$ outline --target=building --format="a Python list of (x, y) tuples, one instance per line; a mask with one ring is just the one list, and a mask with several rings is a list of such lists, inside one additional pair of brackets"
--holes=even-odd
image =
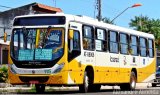
[[(8, 56), (5, 54), (8, 54), (8, 49), (11, 31), (12, 23), (13, 18), (16, 16), (24, 15), (35, 14), (39, 14), (52, 13), (61, 12), (63, 11), (59, 8), (57, 8), (41, 4), (37, 3), (33, 3), (26, 5), (16, 8), (11, 9), (3, 12), (0, 12), (0, 64), (3, 64), (8, 62), (8, 60), (4, 58), (8, 58), (3, 56)], [(5, 43), (4, 44), (3, 38), (4, 32), (6, 32), (8, 36), (7, 39), (8, 41)]]
[(3, 64), (7, 64), (8, 62), (8, 53), (9, 45), (9, 41), (5, 42), (1, 39), (0, 40), (0, 65)]
[(0, 12), (0, 37), (2, 37), (4, 32), (8, 32), (7, 33), (9, 36), (11, 32), (12, 21), (15, 16), (23, 15), (34, 14), (50, 13), (62, 12), (63, 11), (59, 8), (57, 8), (41, 4), (37, 3), (33, 3), (26, 5), (16, 8), (11, 9), (3, 12)]

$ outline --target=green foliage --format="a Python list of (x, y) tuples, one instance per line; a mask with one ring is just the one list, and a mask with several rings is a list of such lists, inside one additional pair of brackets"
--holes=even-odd
[(31, 90), (30, 88), (29, 92), (36, 92), (36, 88), (35, 85), (32, 85)]
[(7, 82), (8, 76), (8, 68), (6, 66), (2, 66), (0, 69), (0, 82)]
[(144, 32), (153, 34), (155, 36), (156, 46), (159, 50), (160, 48), (160, 19), (150, 19), (149, 17), (145, 16), (141, 16), (143, 15), (139, 16), (135, 16), (135, 18), (130, 20), (132, 21), (129, 23), (130, 27), (132, 27), (136, 30)]
[(137, 17), (139, 16), (135, 16), (135, 18), (130, 20), (132, 21), (129, 23), (130, 27), (132, 27), (136, 30), (146, 32), (150, 31), (148, 29), (149, 18), (146, 16), (144, 16), (140, 15), (142, 16)]
[(109, 18), (105, 17), (101, 19), (103, 20), (102, 21), (105, 23), (114, 24), (114, 22), (112, 22)]

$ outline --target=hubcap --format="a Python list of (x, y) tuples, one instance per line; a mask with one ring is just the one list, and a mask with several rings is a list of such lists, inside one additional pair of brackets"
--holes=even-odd
[(131, 84), (131, 87), (134, 88), (135, 88), (136, 82), (133, 80)]
[(132, 75), (131, 80), (131, 88), (134, 89), (136, 85), (136, 79), (134, 75)]
[(89, 79), (87, 75), (85, 78), (85, 88), (87, 88), (88, 90), (89, 82), (88, 81)]

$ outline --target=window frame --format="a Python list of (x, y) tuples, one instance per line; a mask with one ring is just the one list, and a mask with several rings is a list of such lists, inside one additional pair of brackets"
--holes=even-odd
[[(137, 54), (135, 54), (129, 53), (134, 56), (139, 56), (140, 52), (139, 51), (139, 37), (135, 35), (130, 35), (130, 36), (129, 49), (133, 49), (130, 47), (135, 46), (137, 47)], [(135, 45), (131, 43), (131, 39), (132, 37), (136, 37), (136, 45)]]
[[(122, 33), (119, 33), (119, 48), (120, 54), (129, 55), (129, 42), (130, 40), (127, 40), (128, 39), (129, 39), (129, 35), (125, 33), (120, 32)], [(128, 49), (127, 47), (127, 53), (122, 53), (121, 48), (122, 50), (121, 45), (127, 45)], [(126, 36), (126, 41), (128, 43), (121, 42), (121, 35), (125, 35)]]
[[(113, 53), (118, 54), (119, 52), (119, 32), (114, 30), (109, 30), (108, 33), (108, 47), (109, 53)], [(110, 33), (112, 32), (116, 33), (116, 41), (111, 41), (110, 38)], [(111, 47), (110, 43), (116, 43), (117, 45), (117, 51), (111, 51)]]
[[(152, 39), (148, 39), (148, 55), (150, 58), (154, 58), (155, 54), (154, 53), (154, 40)], [(152, 48), (150, 48), (149, 43), (149, 41), (152, 41)], [(151, 57), (150, 54), (150, 49), (152, 49), (152, 53), (153, 53)]]
[[(148, 51), (147, 53), (148, 47), (147, 42), (148, 42), (147, 38), (141, 37), (139, 37), (139, 49), (140, 53), (139, 51), (141, 57), (147, 57), (148, 55)], [(143, 46), (141, 46), (141, 41), (140, 43), (141, 39), (144, 39), (145, 41), (145, 47)], [(142, 55), (142, 48), (145, 49), (143, 48), (147, 49), (144, 51), (146, 51), (146, 55)], [(143, 45), (143, 44), (142, 43), (142, 45)]]
[[(77, 32), (78, 34), (79, 42), (78, 46), (79, 44), (79, 50), (81, 50), (81, 43), (80, 36), (80, 32), (78, 30), (74, 30), (74, 33)], [(74, 43), (75, 39), (74, 38), (74, 34), (73, 35), (73, 48), (75, 51), (74, 47)], [(77, 48), (76, 50), (78, 50)]]
[[(99, 52), (107, 52), (108, 50), (108, 33), (106, 29), (97, 27), (95, 29), (95, 50)], [(104, 35), (104, 39), (102, 40), (103, 39), (98, 39), (98, 32), (97, 34), (98, 29), (103, 30), (104, 34), (103, 37)], [(96, 41), (101, 41), (101, 50), (97, 50), (96, 47)], [(104, 45), (104, 43), (105, 43), (105, 44)], [(106, 46), (105, 47), (105, 45), (106, 45)]]
[[(82, 43), (83, 43), (83, 48), (84, 50), (94, 51), (95, 50), (95, 30), (93, 26), (90, 26), (90, 25), (82, 25), (82, 39), (83, 39), (83, 42)], [(91, 46), (92, 48), (91, 49), (88, 49), (88, 45), (87, 48), (84, 48), (84, 37), (85, 39), (90, 39), (91, 40), (92, 46)], [(84, 30), (85, 28), (84, 27), (90, 27), (91, 28), (91, 36), (92, 36), (91, 38), (90, 37), (86, 37), (84, 35), (85, 30)], [(92, 32), (94, 32), (92, 33)], [(93, 34), (93, 35), (92, 35)], [(93, 41), (93, 42), (92, 42)]]

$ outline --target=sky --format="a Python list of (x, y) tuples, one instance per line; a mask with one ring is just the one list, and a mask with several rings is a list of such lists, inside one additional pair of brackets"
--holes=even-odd
[[(114, 22), (116, 25), (124, 27), (129, 28), (129, 23), (132, 18), (133, 20), (135, 16), (141, 16), (139, 15), (147, 16), (151, 19), (160, 19), (160, 0), (102, 0), (102, 17), (106, 17), (111, 19), (111, 20), (128, 7), (132, 6), (133, 4), (138, 3), (142, 4), (142, 6), (133, 8), (130, 8), (121, 15), (116, 19), (115, 18)], [(48, 5), (50, 6), (57, 7), (62, 9), (64, 13), (68, 14), (79, 15), (83, 15), (88, 16), (94, 18), (95, 16), (95, 4), (96, 0), (4, 0), (0, 0), (0, 5), (2, 5), (14, 8), (29, 4), (35, 2)], [(8, 10), (9, 9), (5, 8), (0, 7), (0, 11)], [(56, 3), (54, 2), (56, 1)], [(97, 13), (96, 14), (97, 16)]]

